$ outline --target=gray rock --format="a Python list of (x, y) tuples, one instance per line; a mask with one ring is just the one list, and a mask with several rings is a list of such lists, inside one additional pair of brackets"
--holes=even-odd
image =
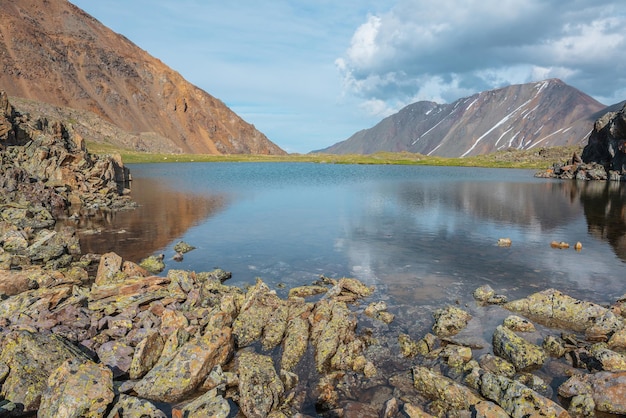
[(238, 359), (239, 388), (240, 400), (239, 404), (242, 411), (246, 417), (265, 417), (272, 411), (278, 409), (284, 390), (283, 384), (275, 370), (271, 357), (258, 354), (251, 352), (243, 351)]
[(66, 361), (57, 369), (51, 373), (41, 399), (41, 404), (36, 416), (43, 418), (72, 418), (89, 417), (98, 418), (103, 417), (114, 398), (112, 373), (106, 366), (87, 360), (74, 358)]
[(471, 315), (462, 309), (452, 306), (448, 306), (443, 309), (438, 309), (432, 314), (435, 318), (435, 323), (433, 326), (433, 333), (439, 337), (448, 337), (456, 334), (466, 327), (468, 322), (472, 319)]
[[(572, 376), (558, 388), (559, 395), (565, 398), (574, 398), (577, 396), (591, 397), (598, 411), (616, 414), (626, 414), (626, 381), (626, 372), (599, 372), (594, 374), (586, 375), (579, 374)], [(587, 404), (588, 399), (579, 399)]]
[(545, 351), (540, 347), (525, 340), (517, 335), (512, 331), (504, 326), (500, 325), (496, 329), (493, 335), (493, 349), (495, 354), (509, 361), (515, 367), (517, 371), (522, 371), (535, 369), (541, 367), (547, 358)]
[(231, 410), (228, 401), (221, 396), (216, 389), (213, 389), (191, 401), (182, 405), (176, 407), (176, 412), (186, 418), (203, 418), (207, 417), (218, 418), (227, 418), (230, 414)]
[(488, 372), (481, 374), (480, 383), (480, 393), (488, 399), (492, 400), (503, 408), (509, 415), (514, 417), (533, 416), (559, 417), (564, 418), (569, 416), (567, 412), (559, 405), (522, 384), (516, 381), (507, 378), (503, 376), (498, 376)]
[(0, 393), (3, 398), (15, 403), (23, 405), (25, 411), (35, 411), (39, 406), (42, 394), (48, 385), (48, 377), (66, 361), (72, 359), (81, 360), (89, 360), (86, 356), (62, 337), (52, 334), (47, 335), (25, 331), (16, 331), (5, 336), (2, 342), (2, 350), (0, 354), (0, 362), (4, 363), (9, 367), (10, 371), (2, 386)]
[(218, 364), (224, 364), (231, 355), (234, 348), (232, 337), (232, 332), (230, 328), (224, 328), (214, 332), (210, 331), (205, 335), (191, 339), (181, 347), (170, 361), (158, 364), (149, 371), (135, 387), (135, 391), (141, 397), (158, 401), (177, 402), (194, 392), (203, 382), (211, 369)]
[(107, 416), (107, 418), (167, 418), (167, 415), (153, 404), (147, 400), (123, 394), (120, 394), (117, 398), (113, 405), (113, 407)]

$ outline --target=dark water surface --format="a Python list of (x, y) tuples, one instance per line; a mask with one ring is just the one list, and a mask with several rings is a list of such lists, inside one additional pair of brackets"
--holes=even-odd
[[(475, 288), (486, 283), (511, 298), (554, 287), (573, 295), (600, 303), (609, 302), (626, 293), (626, 186), (617, 183), (538, 180), (527, 170), (402, 166), (333, 165), (301, 163), (172, 163), (129, 166), (133, 177), (132, 196), (142, 205), (137, 211), (117, 213), (106, 219), (93, 219), (82, 225), (88, 232), (80, 235), (83, 252), (115, 251), (133, 262), (154, 253), (164, 253), (168, 268), (204, 271), (219, 267), (234, 273), (230, 284), (254, 283), (259, 276), (282, 296), (281, 283), (289, 287), (311, 283), (322, 274), (329, 277), (353, 276), (377, 287), (377, 294), (399, 310), (457, 301), (466, 302)], [(174, 244), (182, 239), (198, 248), (178, 262), (172, 261)], [(572, 248), (564, 250), (550, 248), (550, 241), (568, 241)], [(513, 244), (509, 249), (496, 246), (498, 238), (509, 237)], [(577, 240), (584, 246), (580, 253), (572, 249)]]

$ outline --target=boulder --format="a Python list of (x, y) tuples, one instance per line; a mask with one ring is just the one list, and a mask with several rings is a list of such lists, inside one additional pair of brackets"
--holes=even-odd
[(84, 361), (89, 360), (84, 354), (62, 337), (52, 334), (35, 333), (23, 330), (10, 333), (3, 338), (0, 356), (0, 362), (6, 364), (10, 371), (3, 384), (0, 393), (3, 398), (15, 403), (23, 405), (24, 411), (36, 411), (40, 404), (42, 394), (48, 385), (48, 379), (52, 373), (68, 360)]
[(592, 398), (598, 411), (616, 414), (626, 414), (626, 372), (599, 372), (592, 374), (577, 374), (570, 377), (567, 381), (560, 385), (558, 391), (559, 395), (565, 398), (570, 398), (587, 395)]
[(46, 388), (42, 395), (40, 408), (37, 413), (37, 417), (48, 418), (99, 418), (103, 417), (114, 398), (112, 372), (105, 366), (91, 361), (78, 358), (73, 358), (66, 361), (49, 376)]
[(164, 257), (163, 253), (158, 255), (152, 255), (142, 260), (138, 265), (152, 274), (157, 274), (161, 272), (165, 269)]
[(493, 348), (494, 354), (505, 359), (511, 363), (517, 371), (522, 371), (535, 369), (541, 367), (547, 358), (545, 351), (540, 347), (518, 336), (513, 331), (501, 325), (495, 329), (493, 336)]
[(479, 410), (489, 409), (492, 417), (506, 417), (507, 415), (501, 408), (485, 400), (469, 388), (456, 382), (451, 379), (422, 366), (416, 366), (412, 369), (415, 388), (421, 393), (430, 399), (439, 402), (446, 412)]
[(238, 386), (240, 398), (239, 405), (245, 416), (252, 418), (268, 416), (273, 410), (277, 410), (280, 405), (281, 400), (284, 390), (283, 384), (275, 370), (271, 357), (262, 355), (253, 352), (243, 351), (237, 360), (237, 368), (239, 376), (239, 386)]
[(141, 379), (157, 362), (164, 348), (164, 341), (160, 334), (156, 331), (151, 331), (146, 337), (139, 342), (135, 348), (129, 370), (129, 377), (132, 379)]
[(141, 397), (158, 401), (177, 402), (194, 392), (202, 383), (210, 371), (215, 366), (224, 364), (230, 357), (234, 349), (232, 337), (232, 332), (230, 328), (223, 328), (219, 330), (210, 330), (202, 336), (193, 338), (182, 346), (169, 362), (160, 362), (149, 371), (135, 387), (135, 391)]
[(532, 318), (545, 325), (550, 326), (569, 329), (579, 332), (583, 332), (591, 336), (606, 335), (614, 332), (624, 327), (623, 321), (610, 310), (594, 303), (580, 300), (568, 296), (555, 289), (550, 289), (535, 293), (525, 298), (509, 302), (504, 305), (506, 309), (523, 314), (525, 316)]
[[(258, 279), (255, 285), (248, 290), (245, 301), (238, 315), (233, 324), (233, 334), (239, 347), (244, 347), (261, 338), (267, 326), (270, 340), (265, 342), (265, 344), (277, 344), (276, 340), (279, 336), (271, 334), (280, 334), (281, 339), (286, 327), (287, 309), (284, 301), (279, 298), (275, 292), (271, 291), (267, 285)], [(272, 319), (276, 319), (278, 324), (271, 324)]]
[(355, 358), (363, 352), (355, 333), (357, 323), (356, 318), (344, 302), (326, 299), (317, 303), (309, 319), (311, 323), (311, 341), (316, 350), (314, 355), (316, 368), (320, 373), (331, 370), (347, 370), (351, 369)]
[(195, 247), (185, 242), (181, 241), (180, 241), (174, 245), (173, 249), (178, 253), (179, 253), (183, 254), (191, 251), (195, 249)]
[(305, 353), (308, 346), (310, 329), (309, 316), (313, 308), (313, 304), (295, 300), (289, 304), (289, 309), (288, 320), (282, 345), (283, 349), (281, 360), (281, 367), (283, 370), (290, 371), (298, 364)]
[(167, 418), (167, 415), (152, 403), (146, 400), (124, 394), (120, 394), (115, 401), (111, 410), (107, 416), (107, 418)]
[(564, 418), (569, 416), (566, 410), (554, 402), (522, 384), (514, 380), (487, 372), (481, 374), (479, 382), (479, 390), (482, 395), (498, 404), (509, 416), (518, 417), (530, 416), (537, 417), (543, 416)]
[(172, 415), (188, 418), (203, 418), (207, 417), (218, 418), (226, 418), (230, 416), (231, 409), (229, 403), (222, 395), (218, 394), (217, 390), (213, 389), (198, 397), (191, 401), (175, 407)]
[(133, 360), (134, 349), (122, 341), (120, 340), (113, 340), (105, 343), (98, 347), (97, 352), (100, 362), (104, 365), (108, 366), (112, 372), (114, 377), (116, 378), (127, 375), (131, 366), (132, 358)]
[(468, 322), (471, 320), (472, 316), (462, 309), (452, 306), (448, 306), (445, 308), (436, 310), (433, 314), (435, 318), (435, 323), (433, 326), (433, 333), (439, 337), (448, 337), (456, 334), (466, 327)]
[(615, 372), (622, 371), (626, 371), (626, 356), (609, 349), (605, 343), (599, 343), (591, 346), (589, 350), (590, 354), (595, 358), (601, 367), (602, 370)]

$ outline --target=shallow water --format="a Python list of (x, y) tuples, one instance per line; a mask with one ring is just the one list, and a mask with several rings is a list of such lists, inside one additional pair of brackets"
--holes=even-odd
[[(136, 210), (81, 222), (83, 252), (115, 251), (134, 262), (154, 253), (164, 253), (168, 268), (204, 271), (219, 267), (234, 273), (230, 284), (243, 285), (260, 277), (281, 294), (282, 288), (311, 283), (321, 275), (332, 277), (352, 276), (377, 286), (377, 295), (400, 311), (452, 302), (467, 303), (474, 288), (488, 283), (498, 292), (513, 298), (551, 287), (603, 304), (626, 293), (626, 187), (617, 183), (560, 181), (534, 178), (531, 170), (401, 166), (332, 165), (304, 163), (172, 163), (129, 166), (133, 177), (132, 195), (142, 206)], [(173, 247), (180, 239), (198, 247), (179, 262), (172, 261)], [(552, 249), (550, 241), (568, 241), (571, 249)], [(510, 248), (497, 247), (498, 238), (508, 237), (513, 241)], [(572, 249), (577, 240), (584, 246), (580, 253)]]

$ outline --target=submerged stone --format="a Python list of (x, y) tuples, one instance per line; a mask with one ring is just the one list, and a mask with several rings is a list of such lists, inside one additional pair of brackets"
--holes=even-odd
[(436, 310), (433, 314), (435, 318), (435, 323), (433, 326), (433, 333), (439, 337), (448, 337), (456, 334), (466, 327), (468, 322), (471, 320), (472, 316), (462, 309), (452, 306), (448, 306), (445, 308)]

